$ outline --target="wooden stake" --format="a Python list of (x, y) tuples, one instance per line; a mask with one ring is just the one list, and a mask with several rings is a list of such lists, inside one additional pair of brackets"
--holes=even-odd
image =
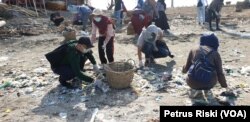
[(43, 0), (43, 4), (45, 11), (46, 16), (47, 16), (47, 12), (45, 4), (45, 0)]
[(33, 0), (33, 2), (37, 16), (38, 17), (39, 16), (37, 11), (36, 4), (35, 0)]
[(28, 7), (27, 0), (25, 0), (26, 7), (28, 10)]

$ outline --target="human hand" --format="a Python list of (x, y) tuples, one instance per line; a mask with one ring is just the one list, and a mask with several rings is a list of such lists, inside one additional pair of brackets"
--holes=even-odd
[(99, 65), (93, 65), (93, 71), (97, 74), (101, 73), (100, 72), (100, 70), (98, 66)]
[(102, 49), (104, 49), (105, 51), (107, 43), (105, 41), (103, 45), (102, 44)]
[(91, 38), (91, 40), (92, 44), (96, 42), (96, 37), (92, 35)]
[(140, 14), (139, 17), (139, 18), (141, 21), (144, 20), (145, 16), (144, 18), (144, 15)]
[(139, 62), (139, 67), (143, 67), (144, 65), (141, 59)]

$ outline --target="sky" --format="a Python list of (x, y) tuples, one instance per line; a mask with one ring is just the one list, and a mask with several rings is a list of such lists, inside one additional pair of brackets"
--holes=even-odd
[[(92, 6), (100, 9), (107, 9), (108, 3), (110, 3), (111, 0), (91, 0), (91, 2)], [(197, 0), (174, 0), (174, 5), (175, 7), (188, 6), (192, 6), (196, 5)], [(137, 4), (137, 0), (123, 0), (123, 1), (125, 5), (128, 10), (133, 10), (131, 9), (135, 8), (136, 4)], [(236, 4), (237, 1), (245, 1), (243, 0), (224, 0), (224, 2), (230, 1), (233, 3), (231, 4)], [(165, 0), (165, 1), (167, 5), (167, 7), (171, 7), (171, 0)], [(209, 4), (212, 0), (208, 0)]]

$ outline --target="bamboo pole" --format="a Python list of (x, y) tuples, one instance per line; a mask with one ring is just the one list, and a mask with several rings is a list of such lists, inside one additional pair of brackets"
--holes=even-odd
[(43, 0), (43, 4), (45, 11), (46, 16), (47, 16), (47, 12), (45, 4), (45, 0)]
[(26, 8), (28, 8), (28, 5), (27, 0), (25, 0)]
[(174, 5), (174, 0), (171, 0), (171, 6), (173, 9)]
[(38, 18), (38, 16), (39, 16), (37, 11), (36, 4), (35, 0), (33, 0), (34, 7)]

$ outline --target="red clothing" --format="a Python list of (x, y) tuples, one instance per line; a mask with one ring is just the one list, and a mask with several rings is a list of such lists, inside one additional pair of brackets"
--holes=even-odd
[(108, 26), (109, 24), (113, 24), (112, 20), (105, 16), (101, 16), (101, 18), (102, 18), (100, 22), (96, 22), (93, 18), (93, 22), (97, 27), (98, 29), (100, 34), (105, 35), (107, 31)]
[[(152, 17), (147, 15), (148, 14), (142, 13), (138, 14), (133, 14), (132, 18), (131, 19), (132, 25), (136, 34), (140, 35), (141, 31), (142, 31), (143, 27), (145, 27), (149, 26), (151, 21), (152, 21)], [(141, 20), (140, 18), (140, 14), (144, 16), (144, 19)]]

